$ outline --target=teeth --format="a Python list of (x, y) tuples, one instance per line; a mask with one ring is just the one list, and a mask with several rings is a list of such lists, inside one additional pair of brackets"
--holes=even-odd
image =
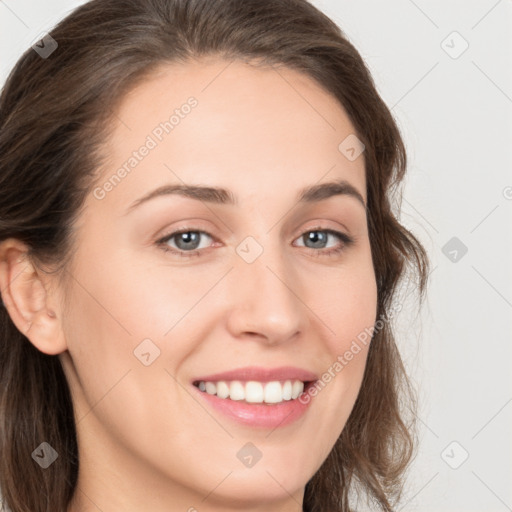
[(198, 384), (199, 389), (209, 394), (216, 395), (220, 398), (233, 400), (237, 401), (244, 400), (249, 403), (264, 403), (273, 404), (297, 398), (304, 391), (304, 382), (297, 380), (287, 380), (282, 382), (278, 381), (263, 382), (251, 381), (244, 382), (238, 381), (229, 381), (208, 382), (200, 381)]
[(245, 388), (244, 386), (241, 382), (237, 381), (233, 381), (229, 386), (229, 393), (228, 398), (232, 399), (233, 400), (244, 400), (245, 398)]
[(253, 381), (248, 381), (245, 386), (245, 401), (252, 403), (262, 403), (264, 400), (264, 389), (263, 385), (259, 382)]
[(217, 383), (216, 393), (219, 398), (224, 398), (224, 399), (229, 397), (230, 389), (226, 382), (222, 381), (221, 381)]
[(209, 382), (207, 382), (205, 383), (206, 391), (208, 394), (216, 394), (217, 390), (215, 383)]

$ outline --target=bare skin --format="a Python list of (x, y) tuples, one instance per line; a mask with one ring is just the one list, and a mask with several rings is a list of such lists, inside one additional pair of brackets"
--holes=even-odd
[[(2, 297), (15, 324), (40, 351), (59, 356), (71, 388), (76, 415), (80, 460), (78, 487), (68, 512), (195, 511), (301, 512), (305, 485), (325, 460), (346, 423), (360, 389), (368, 347), (363, 348), (312, 400), (308, 412), (292, 424), (272, 429), (246, 427), (197, 401), (190, 391), (194, 377), (252, 365), (265, 367), (298, 366), (321, 376), (347, 350), (358, 334), (376, 322), (377, 293), (364, 205), (353, 195), (340, 194), (310, 203), (298, 203), (297, 196), (303, 188), (337, 180), (347, 180), (366, 201), (364, 153), (351, 162), (337, 147), (355, 129), (338, 101), (308, 77), (290, 69), (275, 70), (211, 57), (206, 61), (164, 66), (122, 99), (111, 138), (104, 143), (110, 161), (99, 172), (96, 194), (92, 189), (76, 225), (78, 247), (69, 269), (70, 285), (64, 289), (51, 274), (42, 271), (25, 257), (26, 246), (12, 238), (0, 244), (0, 285)], [(172, 194), (161, 195), (129, 209), (136, 200), (164, 184), (185, 184), (227, 188), (237, 199), (237, 204), (217, 204)], [(110, 186), (104, 184), (150, 136), (158, 143), (120, 180)], [(198, 101), (192, 109), (181, 109), (180, 121), (158, 141), (154, 129), (192, 96)], [(194, 257), (178, 235), (159, 245), (156, 241), (182, 228), (201, 233)], [(161, 351), (158, 357), (146, 367), (133, 352), (147, 338)], [(257, 464), (250, 468), (241, 463), (236, 453), (249, 441), (263, 454)], [(263, 250), (250, 264), (236, 250), (250, 236), (248, 252)], [(312, 244), (305, 235), (312, 231), (325, 237), (325, 246)], [(321, 230), (335, 230), (354, 238), (353, 245)], [(339, 246), (341, 252), (325, 254)]]

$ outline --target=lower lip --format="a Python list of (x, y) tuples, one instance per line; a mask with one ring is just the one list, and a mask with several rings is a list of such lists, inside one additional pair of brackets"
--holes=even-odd
[[(262, 403), (250, 404), (243, 401), (238, 401), (227, 399), (223, 399), (202, 391), (195, 386), (193, 386), (197, 393), (212, 406), (226, 416), (231, 418), (242, 424), (254, 427), (274, 428), (286, 426), (294, 422), (304, 415), (308, 408), (311, 402), (311, 396), (308, 396), (307, 403), (300, 402), (298, 398), (275, 404), (267, 404)], [(310, 383), (306, 390), (314, 383)]]

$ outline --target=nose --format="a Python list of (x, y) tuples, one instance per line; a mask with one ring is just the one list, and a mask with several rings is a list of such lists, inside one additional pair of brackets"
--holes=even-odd
[(228, 329), (235, 338), (241, 338), (249, 336), (258, 338), (270, 345), (280, 344), (290, 340), (295, 340), (299, 333), (304, 331), (307, 320), (305, 298), (301, 297), (300, 280), (282, 252), (282, 249), (265, 247), (262, 254), (254, 261), (249, 263), (237, 255), (235, 259), (235, 269), (231, 273), (230, 280)]

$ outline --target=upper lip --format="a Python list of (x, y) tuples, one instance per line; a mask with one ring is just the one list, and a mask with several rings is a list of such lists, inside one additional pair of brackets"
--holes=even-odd
[(274, 381), (297, 380), (305, 382), (315, 381), (319, 378), (312, 372), (298, 367), (284, 366), (273, 368), (251, 366), (236, 369), (220, 373), (212, 374), (195, 378), (192, 382), (207, 381), (211, 382), (226, 381), (232, 381), (236, 380), (243, 381), (249, 381), (251, 380), (265, 382)]

